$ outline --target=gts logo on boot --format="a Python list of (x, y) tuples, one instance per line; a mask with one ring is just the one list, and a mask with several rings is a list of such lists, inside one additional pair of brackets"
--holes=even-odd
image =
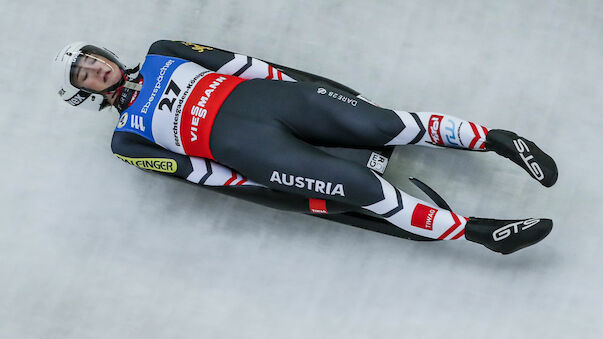
[[(544, 179), (544, 174), (541, 169), (539, 165), (536, 161), (532, 161), (534, 156), (529, 153), (530, 151), (526, 143), (521, 139), (513, 140), (513, 144), (519, 153), (521, 158), (528, 168), (534, 177), (538, 180)], [(523, 154), (526, 152), (527, 156)]]
[[(541, 219), (528, 219), (525, 220), (509, 224), (501, 227), (495, 230), (492, 234), (494, 241), (499, 241), (505, 239), (514, 233), (518, 233), (531, 227), (537, 224)], [(520, 228), (521, 225), (521, 230)]]

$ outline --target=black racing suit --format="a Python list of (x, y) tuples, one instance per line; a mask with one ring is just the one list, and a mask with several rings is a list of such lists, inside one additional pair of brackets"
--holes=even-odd
[[(484, 127), (449, 115), (422, 112), (414, 113), (380, 108), (359, 97), (357, 92), (326, 79), (215, 48), (183, 42), (162, 40), (152, 44), (148, 54), (172, 57), (191, 61), (211, 71), (249, 79), (236, 85), (220, 106), (215, 118), (209, 139), (209, 147), (214, 159), (201, 159), (189, 153), (183, 154), (169, 150), (138, 134), (116, 130), (112, 143), (112, 150), (117, 156), (131, 164), (213, 187), (228, 187), (237, 191), (237, 196), (245, 198), (246, 194), (261, 195), (265, 204), (279, 208), (305, 212), (312, 208), (312, 201), (327, 202), (317, 209), (321, 213), (354, 208), (361, 208), (376, 214), (402, 229), (432, 239), (457, 239), (463, 236), (466, 219), (408, 195), (393, 186), (367, 167), (330, 154), (320, 147), (372, 148), (407, 144), (434, 145), (483, 151), (488, 130)], [(121, 114), (133, 102), (134, 90), (123, 89), (116, 105)], [(123, 114), (118, 126), (128, 123), (128, 116)], [(146, 161), (145, 159), (167, 159), (167, 163)], [(181, 86), (170, 89), (177, 94), (182, 92)], [(150, 79), (144, 79), (144, 84), (151, 83)], [(168, 100), (167, 105), (177, 103)]]

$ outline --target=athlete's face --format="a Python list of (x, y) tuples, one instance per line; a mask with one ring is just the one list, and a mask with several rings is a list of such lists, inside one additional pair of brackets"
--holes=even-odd
[(72, 71), (72, 83), (77, 87), (87, 88), (96, 91), (101, 91), (119, 82), (122, 76), (119, 67), (111, 61), (101, 56), (93, 54), (83, 54), (78, 60)]

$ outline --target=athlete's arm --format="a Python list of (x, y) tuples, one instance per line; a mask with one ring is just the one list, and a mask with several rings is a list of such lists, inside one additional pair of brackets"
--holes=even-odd
[(212, 186), (241, 186), (245, 185), (252, 186), (262, 186), (254, 182), (248, 180), (238, 173), (228, 168), (208, 159), (193, 157), (176, 153), (163, 148), (156, 144), (137, 134), (128, 132), (115, 131), (113, 137), (111, 147), (114, 154), (122, 160), (130, 164), (143, 169), (158, 172), (185, 179), (196, 184)]
[[(114, 155), (125, 162), (145, 170), (152, 171), (183, 179), (221, 193), (257, 203), (273, 208), (304, 213), (311, 213), (317, 203), (301, 196), (273, 190), (249, 180), (240, 174), (222, 165), (208, 159), (187, 156), (167, 150), (134, 133), (116, 131), (113, 136), (111, 147)], [(333, 202), (325, 202), (324, 209), (333, 212), (344, 210), (350, 207)]]
[(176, 57), (194, 62), (208, 69), (218, 73), (238, 76), (247, 79), (263, 78), (277, 80), (311, 82), (319, 84), (331, 86), (351, 94), (354, 96), (359, 96), (359, 92), (332, 80), (327, 78), (271, 62), (213, 47), (199, 44), (181, 41), (159, 40), (151, 45), (148, 54), (156, 54)]
[(290, 81), (295, 81), (294, 79), (268, 63), (262, 60), (248, 56), (208, 46), (181, 41), (160, 40), (153, 43), (149, 49), (148, 54), (155, 54), (176, 57), (194, 62), (212, 71), (222, 74), (232, 75), (247, 79), (253, 79), (260, 78)]

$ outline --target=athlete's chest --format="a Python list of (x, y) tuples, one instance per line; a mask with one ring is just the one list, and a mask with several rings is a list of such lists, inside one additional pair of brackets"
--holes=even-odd
[(209, 112), (215, 114), (219, 106), (214, 108), (216, 102), (224, 102), (219, 98), (222, 88), (231, 87), (225, 84), (232, 81), (231, 77), (214, 73), (199, 65), (189, 61), (177, 58), (155, 55), (148, 55), (140, 72), (144, 81), (141, 89), (133, 104), (122, 113), (115, 131), (125, 131), (138, 134), (155, 143), (160, 145), (169, 150), (182, 154), (186, 154), (186, 144), (197, 141)]

